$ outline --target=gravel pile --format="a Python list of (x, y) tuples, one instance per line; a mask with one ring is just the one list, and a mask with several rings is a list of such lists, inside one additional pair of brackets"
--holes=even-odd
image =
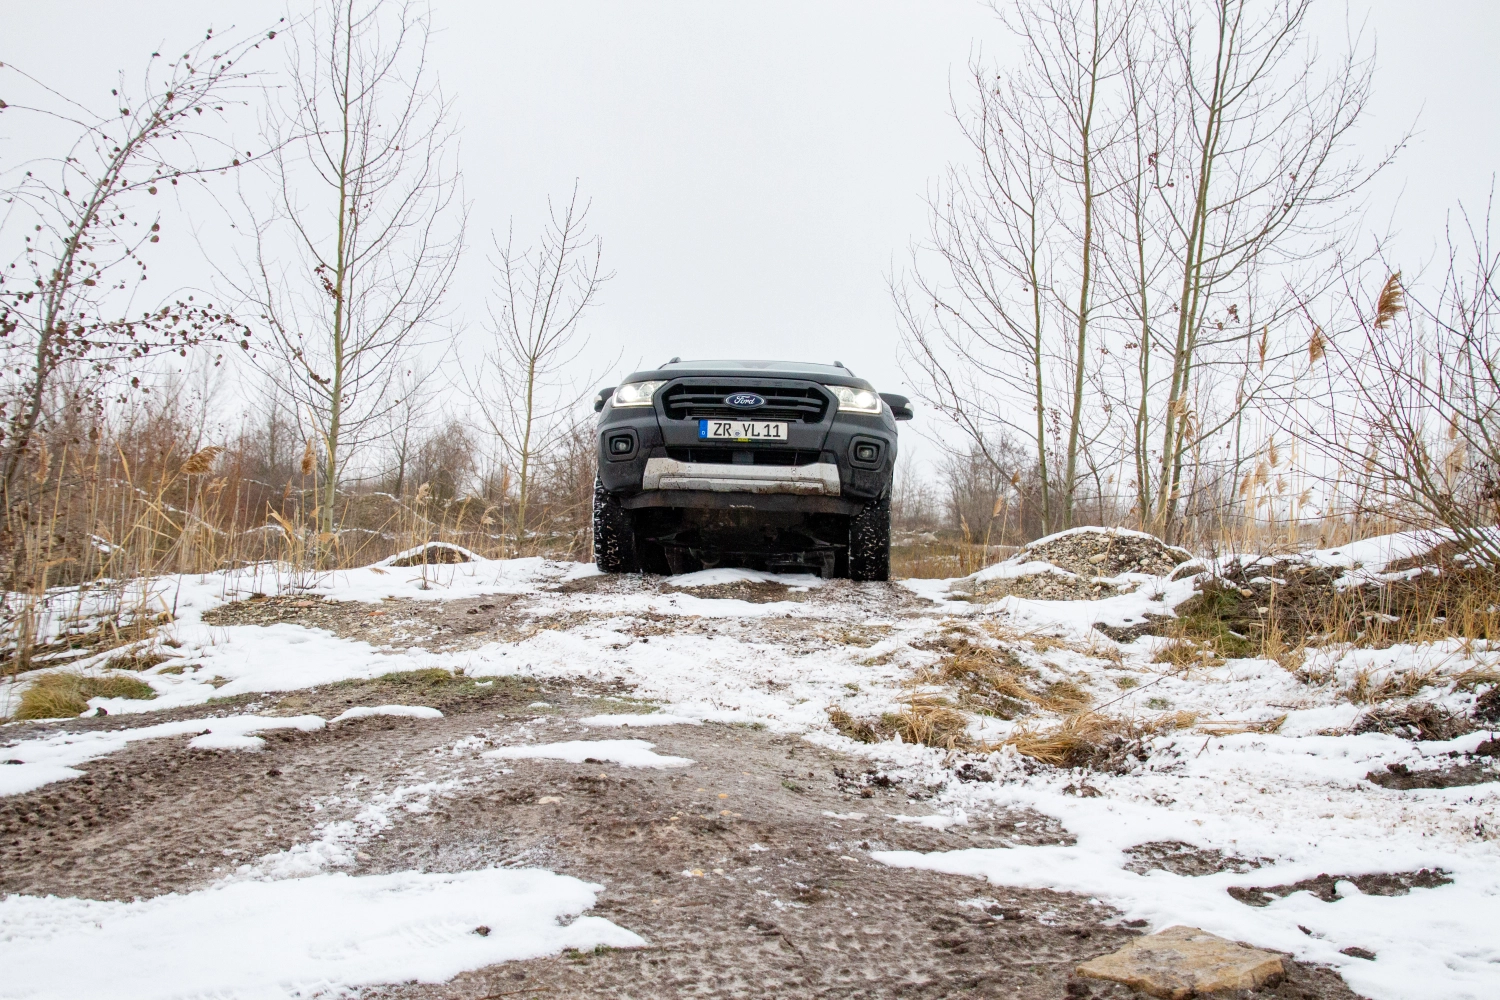
[(1013, 559), (1017, 562), (1035, 561), (1044, 562), (1086, 577), (1114, 577), (1128, 572), (1167, 577), (1181, 564), (1193, 558), (1187, 550), (1166, 544), (1156, 537), (1144, 533), (1119, 529), (1081, 528), (1046, 537), (1029, 544)]
[(1043, 571), (981, 580), (969, 579), (955, 586), (955, 592), (977, 599), (992, 600), (1011, 595), (1037, 600), (1089, 600), (1106, 598), (1133, 591), (1140, 584), (1115, 579), (1124, 574), (1167, 576), (1193, 559), (1191, 553), (1143, 533), (1121, 529), (1079, 528), (1045, 537), (1028, 545), (1002, 565), (1018, 566), (1028, 563), (1046, 563), (1065, 572)]
[(1112, 583), (1076, 575), (1065, 575), (1048, 572), (1040, 572), (1022, 576), (989, 580), (980, 582), (966, 581), (968, 588), (965, 592), (988, 601), (1011, 595), (1033, 600), (1089, 600), (1106, 598), (1133, 591), (1134, 585), (1117, 586)]

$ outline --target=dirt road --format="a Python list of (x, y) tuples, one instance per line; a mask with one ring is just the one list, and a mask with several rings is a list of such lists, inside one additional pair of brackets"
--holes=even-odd
[[(433, 670), (337, 683), (280, 695), (242, 695), (217, 705), (150, 713), (149, 722), (232, 713), (337, 716), (351, 707), (399, 704), (437, 707), (443, 718), (361, 717), (313, 731), (274, 730), (258, 752), (190, 749), (187, 737), (144, 740), (81, 767), (86, 776), (0, 799), (0, 892), (122, 900), (191, 892), (227, 878), (278, 877), (331, 868), (362, 875), (402, 871), (459, 872), (493, 866), (538, 867), (603, 885), (594, 912), (642, 936), (645, 948), (576, 953), (486, 967), (443, 983), (369, 986), (359, 996), (474, 999), (497, 996), (1038, 998), (1132, 996), (1130, 989), (1075, 977), (1072, 969), (1142, 933), (1108, 906), (1076, 893), (1002, 887), (981, 879), (887, 866), (871, 853), (1071, 843), (1059, 821), (1019, 806), (967, 812), (959, 823), (932, 823), (932, 788), (908, 774), (757, 724), (710, 722), (637, 728), (581, 723), (582, 719), (652, 710), (631, 685), (598, 681), (582, 664), (577, 678), (459, 675)], [(376, 642), (396, 634), (439, 650), (471, 649), (548, 629), (579, 631), (619, 614), (579, 603), (562, 614), (507, 596), (362, 606), (281, 598), (227, 604), (206, 621), (242, 630), (297, 623)], [(665, 635), (733, 633), (740, 642), (773, 643), (800, 655), (839, 644), (866, 645), (931, 612), (905, 590), (869, 587), (790, 592), (783, 586), (742, 584), (695, 599), (811, 601), (848, 609), (838, 617), (678, 618), (637, 614), (616, 630), (640, 643)], [(690, 766), (628, 767), (607, 761), (485, 758), (497, 746), (639, 738)], [(1288, 961), (1288, 979), (1260, 996), (1354, 998), (1335, 972)], [(7, 726), (7, 743), (55, 732), (140, 726), (141, 716)], [(590, 581), (564, 594), (656, 591), (661, 583)], [(961, 771), (972, 782), (994, 781), (981, 762)]]

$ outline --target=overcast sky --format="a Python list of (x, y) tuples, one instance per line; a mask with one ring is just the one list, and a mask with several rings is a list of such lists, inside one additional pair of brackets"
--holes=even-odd
[[(483, 316), (485, 244), (514, 215), (519, 235), (537, 229), (547, 196), (565, 195), (576, 181), (593, 202), (592, 227), (604, 240), (606, 266), (616, 273), (587, 324), (600, 358), (622, 352), (625, 370), (679, 356), (755, 356), (843, 362), (887, 391), (910, 389), (897, 360), (897, 327), (884, 283), (926, 223), (921, 197), (948, 162), (960, 154), (947, 98), (975, 48), (1003, 60), (1007, 45), (991, 11), (974, 0), (711, 3), (434, 1), (437, 67), (461, 117), (464, 182), (472, 208), (472, 252), (455, 300), (456, 316), (476, 324)], [(1331, 50), (1342, 46), (1347, 25), (1362, 26), (1378, 40), (1377, 94), (1364, 134), (1372, 155), (1414, 123), (1420, 132), (1370, 197), (1372, 219), (1403, 233), (1397, 250), (1408, 270), (1430, 252), (1446, 212), (1460, 199), (1481, 206), (1500, 158), (1494, 60), (1500, 49), (1500, 6), (1489, 0), (1356, 2), (1320, 6), (1316, 32)], [(270, 24), (288, 8), (276, 3), (163, 0), (0, 0), (0, 60), (17, 63), (67, 93), (90, 99), (106, 95), (116, 70), (136, 68), (155, 47), (178, 47), (209, 25), (249, 29)], [(12, 165), (23, 139), (12, 116), (0, 138), (0, 165)], [(170, 281), (167, 259), (154, 272)]]

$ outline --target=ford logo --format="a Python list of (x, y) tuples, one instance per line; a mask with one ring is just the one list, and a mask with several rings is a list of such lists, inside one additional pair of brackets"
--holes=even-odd
[(765, 405), (765, 400), (757, 394), (746, 392), (730, 394), (725, 399), (725, 404), (740, 409), (751, 409)]

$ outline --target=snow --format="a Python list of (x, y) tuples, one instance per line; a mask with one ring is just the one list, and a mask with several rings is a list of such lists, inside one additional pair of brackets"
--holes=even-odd
[(552, 759), (576, 763), (609, 761), (630, 767), (649, 767), (658, 768), (689, 766), (695, 762), (689, 758), (655, 754), (652, 750), (655, 744), (642, 740), (616, 740), (584, 741), (580, 740), (536, 745), (502, 747), (487, 751), (482, 756), (494, 759)]
[(583, 725), (593, 727), (621, 726), (634, 728), (673, 725), (702, 725), (701, 720), (662, 713), (650, 714), (607, 714), (585, 717), (578, 720)]
[(1373, 571), (1380, 571), (1389, 563), (1422, 555), (1448, 539), (1448, 533), (1432, 531), (1415, 531), (1383, 535), (1355, 541), (1333, 548), (1308, 551), (1299, 558), (1311, 564), (1336, 568), (1363, 568)]
[[(478, 554), (464, 547), (451, 543), (433, 541), (404, 550), (374, 564), (378, 568), (390, 568), (394, 563), (421, 555), (427, 552), (443, 551), (458, 555), (460, 562), (474, 562), (483, 559)], [(453, 565), (433, 562), (428, 567), (439, 565)], [(398, 568), (409, 569), (414, 567), (396, 567)]]
[(266, 743), (261, 737), (210, 732), (189, 741), (188, 748), (204, 750), (247, 750), (254, 751), (262, 749)]
[[(1223, 738), (1218, 752), (1196, 759), (1169, 783), (1092, 774), (1086, 779), (1103, 793), (1094, 799), (1073, 797), (1030, 783), (966, 796), (971, 809), (978, 801), (1028, 806), (1059, 818), (1077, 841), (1073, 846), (1020, 846), (937, 852), (875, 852), (872, 857), (887, 864), (986, 878), (997, 885), (1074, 891), (1098, 898), (1158, 930), (1180, 923), (1336, 967), (1355, 990), (1378, 1000), (1492, 997), (1500, 983), (1500, 941), (1492, 931), (1500, 917), (1500, 872), (1491, 845), (1441, 836), (1443, 824), (1422, 816), (1476, 795), (1474, 787), (1425, 793), (1391, 792), (1354, 782), (1383, 751), (1401, 751), (1392, 737), (1314, 738), (1312, 742), (1248, 735)], [(1452, 872), (1453, 884), (1396, 896), (1364, 896), (1349, 882), (1338, 900), (1327, 904), (1304, 890), (1260, 908), (1244, 905), (1226, 892), (1230, 886), (1275, 886), (1317, 876), (1412, 871), (1426, 867)], [(1251, 872), (1186, 877), (1155, 870), (1144, 876), (1124, 869), (1124, 850), (1137, 843), (1176, 840), (1246, 858), (1278, 859)], [(1279, 785), (1275, 797), (1262, 798), (1254, 810), (1241, 808), (1246, 768)], [(1147, 797), (1170, 788), (1185, 808), (1161, 807)], [(1340, 954), (1345, 947), (1362, 947), (1378, 955), (1374, 963)], [(1461, 746), (1457, 742), (1418, 747), (1433, 755)], [(1341, 798), (1306, 793), (1342, 786)], [(1491, 791), (1478, 793), (1492, 812), (1498, 797)], [(1413, 802), (1399, 818), (1388, 814), (1399, 802)], [(1241, 778), (1232, 793), (1223, 793), (1229, 775)]]
[(1005, 560), (978, 571), (969, 578), (976, 582), (986, 582), (1002, 579), (1012, 579), (1045, 573), (1049, 573), (1068, 578), (1077, 578), (1076, 574), (1048, 562), (1032, 560)]
[(426, 720), (443, 718), (443, 713), (437, 709), (425, 706), (383, 705), (381, 706), (365, 706), (350, 708), (328, 722), (334, 724), (348, 720), (378, 716), (401, 717)]
[(82, 776), (79, 765), (116, 752), (139, 740), (195, 735), (189, 746), (196, 749), (257, 749), (264, 744), (253, 733), (283, 728), (314, 731), (326, 724), (319, 716), (273, 717), (241, 715), (222, 718), (189, 720), (121, 730), (66, 733), (19, 742), (0, 750), (0, 759), (23, 762), (0, 766), (0, 796), (21, 794), (53, 782)]
[[(351, 866), (358, 860), (358, 848), (392, 827), (399, 813), (421, 814), (429, 811), (433, 797), (447, 795), (466, 783), (461, 779), (423, 781), (375, 793), (363, 801), (355, 800), (359, 808), (352, 818), (324, 823), (319, 829), (317, 838), (264, 856), (254, 862), (241, 865), (232, 877), (265, 879), (300, 878), (320, 873), (327, 869)], [(315, 809), (347, 803), (350, 799), (340, 796), (332, 800), (314, 803)]]
[[(199, 704), (215, 696), (282, 691), (433, 666), (479, 678), (520, 677), (624, 686), (661, 709), (653, 714), (607, 713), (565, 722), (537, 701), (538, 715), (494, 750), (465, 749), (493, 761), (537, 759), (673, 768), (692, 761), (658, 754), (646, 740), (566, 739), (596, 729), (750, 722), (855, 756), (924, 791), (919, 814), (880, 820), (954, 830), (1004, 809), (1023, 808), (1054, 818), (1077, 840), (1073, 845), (875, 854), (883, 863), (981, 876), (999, 884), (1085, 893), (1159, 929), (1180, 922), (1336, 967), (1356, 991), (1375, 1000), (1500, 997), (1500, 944), (1492, 932), (1500, 913), (1500, 784), (1400, 792), (1375, 786), (1364, 777), (1394, 764), (1431, 768), (1477, 748), (1488, 732), (1432, 744), (1347, 731), (1369, 706), (1350, 702), (1352, 685), (1430, 671), (1434, 682), (1420, 696), (1450, 711), (1468, 712), (1476, 696), (1453, 682), (1464, 671), (1500, 671), (1500, 643), (1437, 642), (1376, 650), (1333, 645), (1308, 650), (1297, 672), (1260, 657), (1183, 670), (1151, 662), (1159, 638), (1119, 646), (1101, 636), (1094, 624), (1129, 625), (1172, 610), (1194, 593), (1194, 581), (1131, 576), (1135, 591), (1096, 601), (1042, 601), (1010, 596), (987, 604), (954, 599), (951, 580), (900, 581), (922, 603), (882, 618), (877, 590), (786, 575), (715, 569), (650, 586), (559, 592), (558, 585), (598, 575), (592, 566), (520, 559), (299, 575), (267, 567), (159, 582), (154, 599), (177, 609), (175, 664), (201, 664), (177, 674), (140, 673), (159, 695), (150, 702), (101, 702), (112, 715)], [(947, 752), (898, 743), (857, 744), (836, 733), (826, 719), (831, 704), (864, 718), (895, 710), (911, 694), (913, 673), (938, 661), (933, 642), (957, 627), (976, 641), (1001, 643), (1044, 683), (1072, 682), (1109, 713), (1146, 722), (1182, 711), (1198, 721), (1148, 741), (1145, 757), (1118, 774), (1030, 766), (1008, 748), (979, 759), (996, 781), (958, 782)], [(440, 654), (420, 648), (383, 648), (298, 625), (207, 627), (202, 612), (253, 591), (364, 603), (520, 594), (525, 613), (569, 622), (519, 639)], [(465, 948), (497, 945), (468, 932), (504, 917), (467, 915), (470, 874), (388, 876), (391, 897), (450, 894), (465, 926), (432, 923), (371, 959), (366, 980), (360, 952), (331, 939), (340, 917), (330, 917), (307, 942), (262, 935), (236, 916), (225, 925), (260, 949), (262, 968), (285, 964), (288, 988), (337, 993), (360, 983), (452, 975)], [(242, 865), (223, 886), (376, 885), (331, 870), (354, 865), (357, 846), (473, 777), (414, 774), (366, 796), (307, 842)], [(183, 735), (225, 749), (255, 749), (258, 733), (282, 724), (316, 729), (324, 720), (237, 716), (31, 739), (1, 749), (0, 792), (8, 796), (79, 775), (78, 766), (143, 739)], [(216, 889), (137, 904), (11, 898), (0, 903), (0, 964), (21, 969), (11, 951), (33, 940), (11, 926), (87, 935), (98, 912), (104, 928), (149, 928), (148, 914), (186, 913), (191, 899), (239, 900)], [(1350, 883), (1331, 904), (1302, 891), (1257, 909), (1227, 893), (1230, 886), (1274, 886), (1316, 876), (1421, 870), (1447, 870), (1453, 884), (1391, 896), (1364, 896)], [(1265, 863), (1254, 871), (1190, 877), (1127, 871), (1128, 847), (1166, 839)], [(1432, 547), (1433, 537), (1406, 533), (1303, 554), (1305, 562), (1369, 574)], [(212, 992), (189, 975), (219, 946), (208, 920), (182, 948), (145, 951), (121, 968), (162, 966), (162, 990)], [(704, 596), (705, 588), (738, 582), (821, 589), (810, 599), (758, 603)], [(542, 906), (530, 923), (555, 951), (558, 916), (579, 910)], [(1021, 723), (977, 718), (970, 731), (998, 747)], [(382, 706), (343, 713), (334, 722), (380, 713), (437, 719), (435, 708)], [(239, 996), (277, 996), (252, 973)], [(1275, 731), (1220, 735), (1212, 729), (1276, 723)], [(305, 972), (314, 944), (331, 972)], [(327, 888), (330, 908), (361, 889)], [(1374, 963), (1340, 954), (1348, 946), (1376, 952)], [(108, 988), (94, 995), (156, 996)], [(25, 682), (0, 685), (12, 698)], [(296, 911), (297, 896), (276, 904)]]
[(822, 586), (824, 581), (820, 577), (810, 574), (780, 574), (740, 568), (714, 568), (671, 577), (666, 582), (669, 586), (681, 588), (692, 588), (737, 583), (766, 583), (783, 585), (795, 591), (803, 591)]
[(402, 873), (360, 877), (331, 873), (296, 879), (232, 882), (195, 892), (126, 903), (13, 895), (0, 900), (0, 997), (42, 1000), (108, 996), (114, 1000), (163, 1000), (193, 996), (259, 1000), (336, 995), (368, 985), (408, 982), (441, 983), (464, 971), (497, 963), (598, 947), (632, 948), (647, 943), (638, 935), (598, 916), (575, 916), (593, 905), (602, 886), (546, 871), (490, 868), (465, 873)]

